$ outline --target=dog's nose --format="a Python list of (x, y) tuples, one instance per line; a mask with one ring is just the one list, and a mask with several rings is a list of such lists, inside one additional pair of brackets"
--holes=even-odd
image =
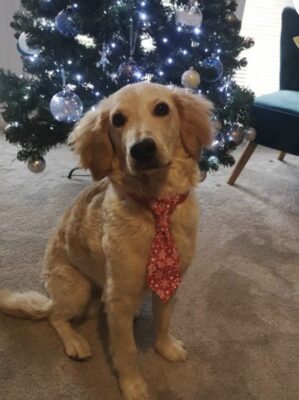
[(151, 161), (155, 155), (156, 151), (156, 146), (155, 142), (151, 139), (147, 138), (135, 144), (131, 147), (130, 152), (131, 156), (137, 161), (141, 163), (145, 163)]

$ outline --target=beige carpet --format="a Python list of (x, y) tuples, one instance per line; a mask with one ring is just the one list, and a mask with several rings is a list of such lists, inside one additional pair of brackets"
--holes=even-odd
[[(150, 316), (150, 301), (146, 300), (136, 324), (136, 338), (140, 352), (141, 367), (151, 389), (152, 400), (299, 400), (299, 157), (288, 156), (283, 164), (276, 160), (277, 152), (260, 147), (255, 154), (234, 188), (225, 183), (230, 170), (223, 170), (207, 178), (198, 191), (202, 209), (199, 252), (179, 292), (172, 329), (176, 336), (184, 339), (189, 352), (189, 360), (183, 364), (170, 364), (156, 355), (152, 348), (153, 337)], [(107, 335), (104, 319), (86, 321), (79, 329), (92, 345), (93, 359), (85, 363), (72, 362), (64, 355), (61, 342), (48, 323), (18, 320), (0, 314), (0, 400), (121, 400), (120, 393), (106, 353)], [(32, 289), (43, 290), (40, 275), (43, 253), (49, 232), (66, 206), (89, 181), (89, 177), (79, 177), (69, 181), (66, 175), (75, 162), (67, 149), (61, 147), (47, 156), (47, 170), (38, 176), (30, 173), (25, 165), (14, 160), (17, 149), (0, 139), (0, 173), (1, 247), (0, 286), (15, 289)]]

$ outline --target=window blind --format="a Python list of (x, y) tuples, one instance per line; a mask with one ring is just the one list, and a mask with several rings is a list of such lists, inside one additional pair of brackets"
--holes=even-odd
[(271, 93), (279, 89), (280, 42), (281, 18), (283, 8), (287, 6), (293, 6), (292, 0), (246, 0), (243, 18), (242, 22), (241, 35), (247, 37), (253, 37), (255, 44), (251, 49), (245, 51), (241, 56), (245, 56), (248, 61), (248, 66), (236, 72), (236, 81), (241, 85), (249, 88), (254, 91), (257, 96), (263, 94)]

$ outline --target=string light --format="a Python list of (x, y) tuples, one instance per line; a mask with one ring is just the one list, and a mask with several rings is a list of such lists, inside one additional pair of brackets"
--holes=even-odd
[(201, 32), (200, 28), (196, 27), (194, 29), (194, 33), (198, 35), (198, 34), (202, 33)]
[(165, 37), (161, 40), (165, 43), (169, 42), (167, 41), (169, 40)]
[(168, 58), (167, 60), (168, 64), (172, 64), (173, 63), (173, 59), (172, 58)]
[(140, 17), (143, 21), (147, 20), (147, 15), (144, 13), (140, 13)]

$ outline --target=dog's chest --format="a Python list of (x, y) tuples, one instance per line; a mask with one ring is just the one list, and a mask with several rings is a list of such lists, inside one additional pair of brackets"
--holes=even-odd
[[(126, 264), (118, 268), (137, 271), (141, 273), (145, 273), (151, 250), (152, 245), (157, 233), (157, 224), (155, 218), (152, 213), (146, 206), (135, 209), (131, 206), (124, 203), (122, 206), (117, 208), (117, 212), (109, 215), (104, 243), (105, 252), (110, 260), (117, 265)], [(195, 251), (198, 211), (197, 202), (192, 195), (185, 202), (177, 206), (170, 219), (169, 229), (177, 247), (180, 257), (181, 270), (185, 271), (192, 259)]]

